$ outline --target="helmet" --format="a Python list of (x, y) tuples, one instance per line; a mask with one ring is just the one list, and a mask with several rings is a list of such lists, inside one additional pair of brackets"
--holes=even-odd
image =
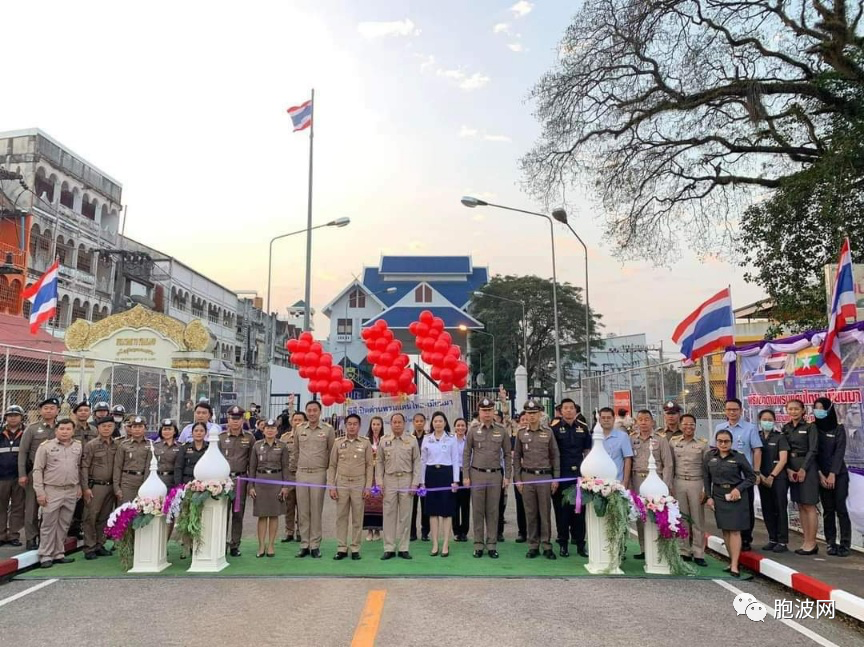
[(115, 405), (111, 410), (112, 417), (113, 416), (125, 416), (125, 408), (121, 405)]
[(10, 415), (19, 415), (23, 417), (25, 413), (21, 406), (15, 405), (10, 405), (6, 410), (3, 417)]

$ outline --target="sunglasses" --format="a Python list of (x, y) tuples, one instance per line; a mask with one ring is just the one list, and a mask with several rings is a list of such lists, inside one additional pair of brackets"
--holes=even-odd
[(722, 444), (731, 444), (732, 441), (727, 439), (720, 439), (716, 440), (717, 445)]

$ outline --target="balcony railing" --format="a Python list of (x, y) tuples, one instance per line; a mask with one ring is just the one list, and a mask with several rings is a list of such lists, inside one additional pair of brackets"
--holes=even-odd
[(7, 255), (11, 253), (11, 264), (16, 267), (23, 269), (26, 255), (24, 251), (21, 250), (16, 246), (0, 242), (0, 263), (5, 263), (7, 259)]

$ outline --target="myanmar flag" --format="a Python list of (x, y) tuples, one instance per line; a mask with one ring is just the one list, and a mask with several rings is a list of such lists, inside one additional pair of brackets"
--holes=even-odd
[(799, 377), (814, 375), (820, 375), (819, 361), (819, 353), (817, 348), (809, 348), (798, 352), (795, 356), (795, 363), (794, 376)]

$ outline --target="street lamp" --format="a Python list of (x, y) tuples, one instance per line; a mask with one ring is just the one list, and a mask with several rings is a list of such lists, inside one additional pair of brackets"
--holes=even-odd
[[(270, 317), (271, 284), (272, 280), (272, 255), (273, 243), (277, 240), (299, 234), (316, 229), (326, 227), (346, 227), (350, 222), (350, 218), (344, 217), (326, 223), (284, 234), (272, 238), (270, 242), (268, 257), (268, 272), (267, 293), (266, 308), (268, 317)], [(307, 269), (306, 282), (306, 294), (309, 295), (309, 286), (310, 276)], [(272, 358), (272, 339), (268, 346), (268, 360)], [(306, 316), (308, 317), (310, 303), (306, 302)], [(304, 328), (308, 328), (308, 323)]]
[[(370, 295), (387, 294), (392, 294), (397, 291), (397, 287), (390, 287), (383, 290), (372, 292), (366, 292)], [(352, 340), (345, 340), (345, 348), (343, 360), (343, 368), (347, 369), (347, 359), (348, 347)], [(349, 298), (346, 302), (345, 309), (345, 319), (348, 320), (348, 310), (350, 302), (350, 292), (349, 294)], [(337, 322), (337, 337), (338, 335), (338, 320)], [(353, 331), (353, 320), (352, 322), (352, 333)]]
[(473, 291), (474, 296), (491, 298), (521, 305), (522, 309), (523, 346), (523, 359), (526, 370), (528, 365), (527, 342), (527, 323), (525, 306), (525, 302), (521, 300), (515, 300), (480, 291)]
[(558, 320), (557, 287), (557, 276), (555, 250), (553, 220), (549, 215), (491, 203), (469, 196), (463, 196), (460, 201), (465, 207), (474, 208), (480, 206), (488, 206), (544, 218), (549, 222), (550, 229), (553, 279), (552, 285), (553, 299), (553, 316), (555, 332), (556, 381), (555, 388), (555, 396), (556, 402), (560, 402), (563, 384), (560, 345), (560, 330)]
[[(590, 377), (591, 363), (590, 334), (590, 309), (589, 290), (588, 267), (588, 250), (586, 245), (582, 239), (569, 223), (567, 214), (563, 207), (552, 211), (552, 217), (559, 222), (567, 226), (570, 231), (576, 238), (583, 248), (585, 260), (585, 324), (586, 328), (585, 335), (585, 353), (586, 369)], [(590, 380), (587, 398), (587, 408), (590, 412), (591, 406)]]
[[(470, 332), (473, 332), (483, 334), (488, 336), (492, 338), (492, 381), (493, 385), (497, 384), (496, 377), (495, 359), (496, 355), (495, 346), (495, 336), (491, 333), (486, 331), (478, 330), (474, 330)], [(458, 329), (463, 332), (466, 332), (466, 337), (469, 330), (467, 326), (463, 324), (459, 324)], [(482, 366), (482, 359), (481, 364)]]

